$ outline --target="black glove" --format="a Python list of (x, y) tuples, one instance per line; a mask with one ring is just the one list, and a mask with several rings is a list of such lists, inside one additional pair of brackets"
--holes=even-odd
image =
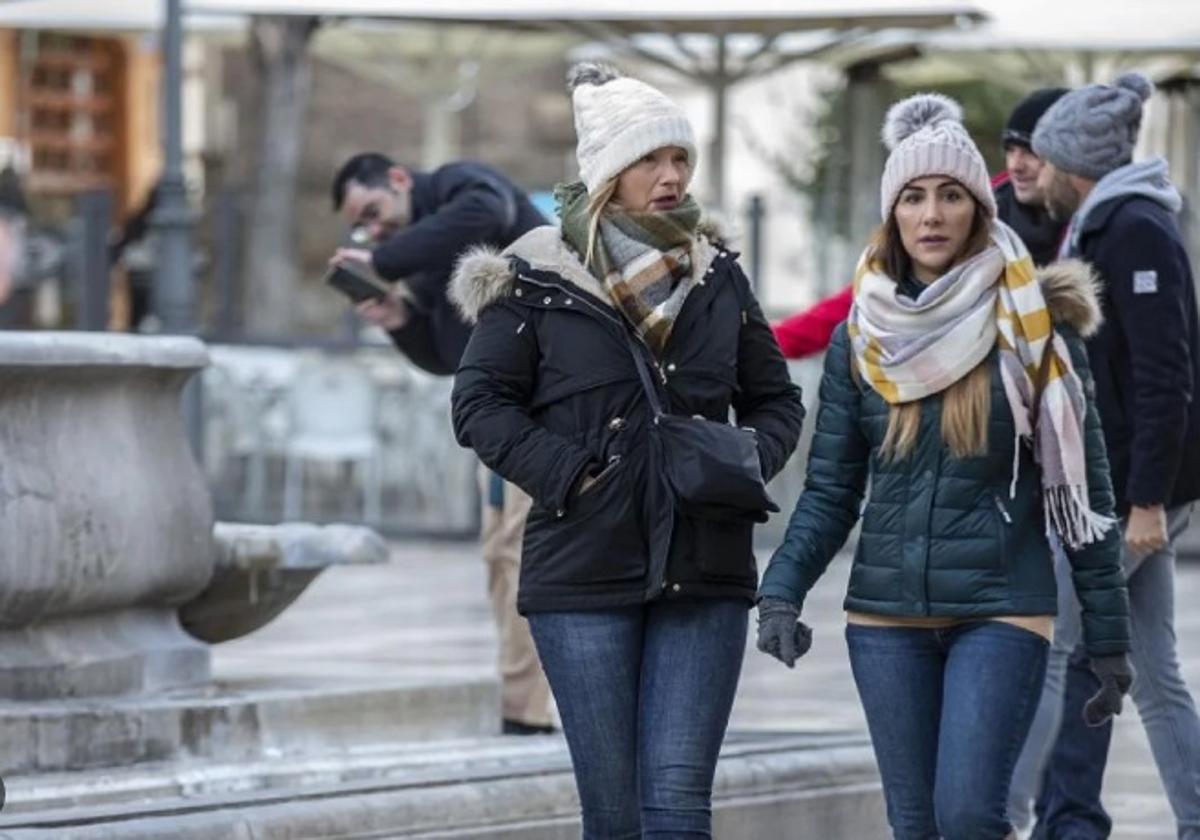
[(799, 620), (800, 609), (796, 604), (780, 598), (764, 597), (758, 602), (758, 625), (757, 646), (759, 650), (777, 659), (790, 668), (794, 666), (795, 661), (809, 650), (812, 640), (812, 632), (808, 626)]
[(1089, 666), (1101, 683), (1101, 688), (1085, 705), (1083, 712), (1086, 725), (1094, 727), (1101, 726), (1110, 720), (1113, 715), (1120, 714), (1122, 707), (1122, 698), (1129, 690), (1133, 682), (1134, 672), (1126, 654), (1092, 657)]

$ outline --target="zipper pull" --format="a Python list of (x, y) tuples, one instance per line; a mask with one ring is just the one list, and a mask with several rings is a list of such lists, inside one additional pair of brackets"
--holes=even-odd
[(1010, 515), (1002, 501), (998, 496), (993, 495), (993, 499), (996, 506), (1002, 517), (1007, 524), (1012, 525), (1012, 520)]
[(668, 383), (668, 378), (660, 362), (655, 362), (655, 367), (658, 372), (660, 376), (661, 381), (664, 385)]

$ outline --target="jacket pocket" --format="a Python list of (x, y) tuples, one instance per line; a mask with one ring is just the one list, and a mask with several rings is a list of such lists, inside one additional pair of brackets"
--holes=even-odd
[(620, 455), (613, 455), (609, 462), (599, 474), (594, 477), (592, 482), (577, 495), (574, 501), (577, 505), (580, 500), (596, 492), (603, 492), (603, 487), (612, 480), (617, 473), (621, 466), (622, 460)]
[(536, 506), (531, 512), (526, 529), (522, 563), (522, 584), (535, 586), (601, 583), (638, 579), (644, 576), (647, 566), (647, 551), (638, 512), (631, 472), (635, 465), (631, 459), (615, 457), (586, 490), (572, 498), (562, 514)]

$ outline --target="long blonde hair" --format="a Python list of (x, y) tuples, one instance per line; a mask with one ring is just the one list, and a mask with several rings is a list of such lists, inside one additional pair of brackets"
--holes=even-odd
[[(956, 459), (986, 454), (988, 447), (988, 423), (991, 407), (990, 370), (985, 360), (944, 391), (941, 419), (941, 438)], [(890, 405), (888, 424), (880, 452), (885, 460), (893, 462), (902, 460), (910, 454), (917, 440), (921, 415), (921, 401)], [(895, 217), (892, 213), (872, 238), (870, 259), (881, 263), (886, 274), (895, 281), (911, 272), (911, 258), (904, 248)], [(958, 262), (980, 253), (989, 243), (991, 221), (982, 206), (977, 201), (971, 231)], [(857, 366), (852, 366), (857, 377)]]
[(618, 182), (617, 176), (613, 176), (601, 184), (594, 193), (589, 194), (587, 207), (588, 217), (588, 230), (586, 254), (584, 260), (585, 267), (591, 269), (598, 233), (600, 219), (604, 209), (616, 193)]

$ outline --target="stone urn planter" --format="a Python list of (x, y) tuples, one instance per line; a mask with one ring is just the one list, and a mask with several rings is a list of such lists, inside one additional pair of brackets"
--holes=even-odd
[(204, 479), (190, 451), (181, 414), (180, 397), (184, 383), (208, 361), (203, 343), (191, 338), (151, 338), (106, 334), (0, 332), (0, 699), (27, 700), (124, 694), (203, 684), (210, 679), (209, 648), (181, 630), (176, 610), (205, 587), (213, 570), (212, 511)]

